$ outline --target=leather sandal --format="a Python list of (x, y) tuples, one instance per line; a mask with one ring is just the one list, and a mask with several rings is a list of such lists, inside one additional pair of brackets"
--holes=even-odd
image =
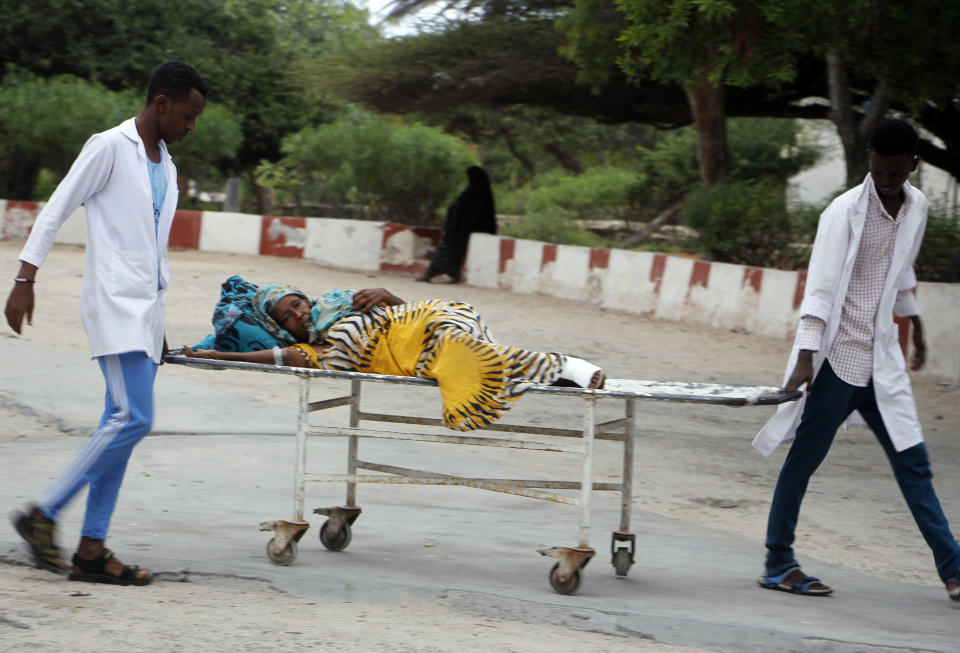
[(73, 555), (72, 562), (75, 570), (69, 575), (68, 579), (74, 581), (120, 585), (126, 586), (130, 585), (143, 586), (151, 583), (154, 575), (150, 574), (142, 578), (137, 578), (141, 568), (135, 565), (127, 565), (123, 567), (119, 577), (106, 572), (107, 563), (114, 555), (111, 549), (104, 548), (96, 558), (88, 559), (81, 558), (78, 553)]
[(28, 546), (34, 565), (38, 568), (62, 575), (69, 573), (69, 567), (64, 559), (61, 551), (55, 542), (56, 524), (39, 520), (33, 517), (34, 507), (30, 507), (27, 512), (15, 512), (10, 516), (10, 520), (21, 537)]

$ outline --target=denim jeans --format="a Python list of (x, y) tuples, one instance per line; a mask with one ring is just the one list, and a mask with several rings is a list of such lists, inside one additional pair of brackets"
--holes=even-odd
[(765, 543), (767, 548), (766, 567), (768, 575), (776, 575), (798, 565), (792, 547), (801, 504), (810, 478), (826, 456), (838, 428), (854, 410), (858, 410), (873, 431), (888, 457), (903, 496), (924, 538), (932, 550), (938, 573), (943, 581), (956, 575), (960, 569), (960, 546), (953, 536), (932, 485), (932, 475), (925, 445), (921, 443), (900, 452), (896, 451), (886, 430), (876, 403), (872, 379), (867, 387), (852, 386), (839, 379), (825, 360), (813, 385), (813, 391), (807, 398), (795, 439), (783, 464), (772, 500)]

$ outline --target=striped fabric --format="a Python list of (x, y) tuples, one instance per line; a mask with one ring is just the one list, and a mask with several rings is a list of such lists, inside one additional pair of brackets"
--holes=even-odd
[(435, 379), (439, 385), (444, 402), (443, 417), (448, 428), (465, 431), (483, 428), (498, 419), (521, 394), (532, 385), (551, 384), (559, 378), (566, 360), (563, 354), (538, 352), (497, 344), (481, 317), (471, 305), (454, 301), (432, 300), (387, 307), (377, 307), (366, 313), (341, 319), (327, 331), (326, 348), (315, 348), (301, 343), (294, 346), (306, 356), (309, 366), (323, 369), (364, 372)]

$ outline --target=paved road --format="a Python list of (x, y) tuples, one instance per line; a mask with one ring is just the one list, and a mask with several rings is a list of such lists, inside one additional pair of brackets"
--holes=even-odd
[[(257, 532), (258, 522), (292, 517), (295, 402), (294, 379), (240, 372), (217, 372), (164, 366), (158, 382), (158, 416), (154, 431), (132, 456), (111, 533), (111, 546), (125, 557), (164, 574), (165, 580), (192, 578), (226, 587), (277, 588), (295, 596), (336, 598), (348, 601), (421, 599), (471, 614), (553, 624), (717, 651), (811, 651), (832, 653), (960, 650), (957, 627), (960, 604), (950, 602), (930, 571), (929, 558), (875, 446), (868, 438), (841, 437), (809, 498), (807, 530), (823, 536), (805, 539), (805, 565), (838, 589), (835, 597), (815, 599), (759, 590), (755, 583), (763, 553), (760, 531), (778, 461), (750, 453), (748, 440), (770, 409), (645, 406), (642, 421), (649, 436), (638, 450), (634, 528), (637, 534), (637, 561), (626, 578), (616, 578), (608, 556), (609, 534), (618, 525), (618, 497), (595, 494), (592, 541), (599, 554), (587, 567), (581, 592), (570, 597), (553, 593), (546, 579), (552, 560), (538, 556), (537, 548), (576, 545), (576, 508), (454, 487), (360, 486), (358, 498), (363, 511), (346, 552), (327, 552), (316, 538), (322, 518), (315, 516), (292, 567), (273, 566), (264, 553), (269, 534)], [(99, 416), (103, 383), (75, 323), (81, 252), (60, 247), (44, 269), (36, 325), (25, 339), (0, 331), (0, 423), (0, 508), (7, 512), (29, 500), (70, 459)], [(503, 343), (571, 351), (602, 362), (614, 377), (642, 369), (645, 377), (770, 384), (777, 377), (788, 343), (592, 310), (581, 304), (460, 287), (455, 294), (479, 306)], [(177, 253), (173, 265), (178, 275), (168, 326), (172, 345), (200, 339), (220, 280), (236, 270), (259, 282), (307, 277), (307, 287), (387, 285), (407, 297), (454, 294), (398, 277), (377, 278), (282, 260)], [(380, 441), (361, 444), (363, 458), (474, 476), (577, 478), (577, 461), (562, 455)], [(950, 516), (960, 504), (955, 390), (926, 383), (917, 395), (932, 450), (940, 495)], [(364, 398), (374, 407), (436, 417), (440, 398), (435, 388), (375, 388)], [(567, 426), (580, 422), (577, 403), (530, 395), (517, 403), (509, 418)], [(344, 472), (345, 442), (318, 439), (309, 444), (309, 471)], [(342, 504), (342, 486), (309, 484), (307, 508)], [(0, 561), (26, 562), (12, 526), (0, 521)], [(601, 443), (597, 455), (597, 480), (616, 472), (619, 454), (611, 443)], [(83, 501), (75, 501), (61, 518), (65, 540), (77, 532)], [(54, 425), (43, 438), (15, 432), (21, 423)], [(891, 573), (899, 565), (916, 571), (916, 584)], [(817, 541), (840, 549), (817, 560)], [(53, 321), (57, 310), (72, 318), (72, 330)], [(316, 397), (340, 394), (344, 387), (321, 386)], [(0, 242), (0, 252), (15, 258), (15, 247)]]
[[(159, 384), (159, 403), (177, 408), (160, 412), (156, 434), (144, 441), (131, 461), (112, 536), (114, 549), (135, 552), (138, 561), (178, 579), (184, 574), (203, 575), (206, 582), (268, 584), (298, 596), (337, 597), (345, 600), (413, 596), (481, 615), (551, 623), (722, 651), (957, 651), (957, 604), (951, 606), (940, 589), (882, 580), (820, 563), (817, 571), (843, 590), (834, 597), (816, 600), (757, 590), (752, 580), (758, 568), (757, 542), (678, 519), (635, 511), (638, 559), (627, 578), (616, 578), (606, 550), (618, 517), (615, 498), (598, 498), (593, 523), (598, 556), (585, 570), (584, 584), (576, 596), (557, 596), (546, 583), (550, 561), (534, 553), (539, 547), (576, 544), (576, 511), (570, 507), (456, 488), (360, 486), (358, 495), (365, 512), (355, 526), (351, 547), (341, 553), (326, 552), (317, 539), (319, 516), (302, 542), (298, 559), (291, 567), (273, 566), (263, 554), (268, 535), (256, 531), (258, 521), (292, 516), (293, 409), (183, 381)], [(4, 407), (60, 420), (61, 428), (81, 434), (88, 428), (92, 409), (101, 399), (97, 372), (83, 354), (9, 338), (0, 340), (0, 385)], [(0, 479), (0, 495), (22, 503), (25, 488), (37, 487), (36, 473), (54, 474), (78, 446), (77, 437), (36, 440), (23, 439), (0, 444), (4, 473)], [(458, 446), (364, 444), (364, 456), (413, 466), (428, 458), (431, 470), (465, 469), (471, 474), (523, 474), (523, 460), (472, 455), (466, 465)], [(342, 471), (343, 442), (311, 442), (308, 460), (313, 471)], [(340, 486), (309, 485), (307, 508), (342, 503)], [(11, 526), (0, 524), (0, 549), (8, 561), (24, 559)], [(75, 502), (63, 519), (64, 532), (76, 531), (82, 502)], [(29, 365), (52, 373), (22, 377), (16, 373)], [(435, 392), (413, 387), (406, 392)]]

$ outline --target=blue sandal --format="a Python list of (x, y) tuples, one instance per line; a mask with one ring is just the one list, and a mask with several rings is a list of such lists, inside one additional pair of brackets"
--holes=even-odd
[[(826, 596), (832, 593), (833, 589), (825, 585), (818, 578), (804, 575), (799, 566), (789, 569), (777, 575), (764, 577), (758, 580), (758, 584), (763, 588), (810, 596)], [(785, 580), (796, 572), (800, 575), (790, 585), (784, 584)], [(820, 588), (814, 588), (817, 584)]]

